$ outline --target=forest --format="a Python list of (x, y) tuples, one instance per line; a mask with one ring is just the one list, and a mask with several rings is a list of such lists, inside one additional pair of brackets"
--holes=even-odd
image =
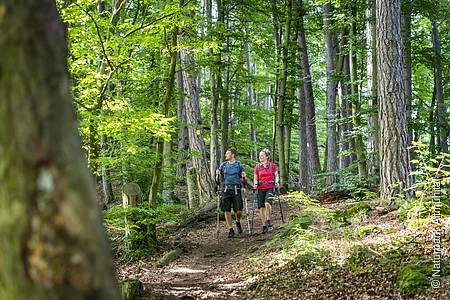
[[(450, 1), (446, 0), (109, 0), (0, 0), (0, 300), (85, 299), (450, 299), (449, 235), (450, 205), (449, 101), (450, 87)], [(239, 161), (239, 184), (235, 184), (235, 198), (242, 199), (241, 209), (223, 210), (230, 178), (222, 167), (233, 163)], [(261, 156), (269, 158), (272, 182), (260, 182)], [(260, 206), (261, 184), (273, 185), (273, 195)], [(264, 206), (271, 213), (265, 217)]]

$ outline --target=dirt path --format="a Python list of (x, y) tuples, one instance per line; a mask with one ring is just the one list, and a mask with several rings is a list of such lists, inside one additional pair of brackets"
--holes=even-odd
[[(118, 270), (118, 275), (120, 279), (131, 277), (139, 278), (144, 284), (144, 299), (236, 299), (235, 292), (246, 284), (246, 279), (243, 274), (243, 269), (248, 263), (248, 258), (257, 256), (263, 247), (264, 243), (272, 239), (275, 234), (281, 230), (282, 222), (278, 200), (274, 206), (272, 218), (274, 225), (267, 234), (262, 234), (262, 225), (256, 210), (254, 217), (254, 233), (252, 237), (249, 236), (247, 217), (245, 212), (241, 221), (243, 228), (243, 234), (238, 234), (235, 227), (236, 237), (232, 239), (227, 238), (228, 231), (223, 220), (220, 221), (220, 231), (218, 235), (215, 222), (199, 224), (198, 228), (190, 228), (183, 241), (189, 242), (192, 246), (189, 250), (184, 252), (178, 259), (167, 266), (162, 268), (154, 268), (155, 260), (141, 261), (131, 265), (121, 266)], [(294, 209), (282, 201), (283, 214), (285, 222)], [(247, 202), (251, 218), (253, 195), (250, 190), (247, 194)]]

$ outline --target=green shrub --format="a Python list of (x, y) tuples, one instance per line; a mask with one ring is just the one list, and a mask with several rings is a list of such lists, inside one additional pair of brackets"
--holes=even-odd
[(396, 283), (400, 293), (404, 295), (412, 295), (416, 294), (427, 287), (428, 283), (425, 273), (427, 273), (426, 269), (418, 265), (406, 265), (398, 272)]
[(345, 212), (346, 218), (346, 220), (352, 224), (359, 223), (363, 221), (368, 218), (369, 212), (371, 209), (369, 204), (365, 202), (358, 202), (347, 207)]
[[(155, 247), (150, 242), (150, 237), (157, 235), (161, 236), (167, 233), (170, 229), (160, 226), (159, 229), (156, 225), (163, 223), (175, 222), (180, 218), (175, 214), (185, 209), (183, 206), (170, 205), (160, 206), (156, 209), (149, 210), (148, 203), (142, 203), (140, 206), (132, 208), (133, 207), (124, 208), (121, 206), (114, 206), (110, 209), (104, 212), (104, 222), (111, 240), (114, 252), (126, 260), (130, 260), (137, 259), (152, 253)], [(157, 228), (156, 231), (150, 232), (151, 228)]]
[(358, 236), (362, 238), (369, 236), (377, 227), (376, 225), (368, 225), (366, 226), (358, 227), (356, 230), (357, 237)]

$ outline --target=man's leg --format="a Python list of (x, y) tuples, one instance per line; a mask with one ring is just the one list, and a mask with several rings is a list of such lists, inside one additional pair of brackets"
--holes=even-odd
[(226, 211), (224, 212), (226, 223), (226, 224), (228, 227), (228, 229), (232, 229), (232, 220), (231, 213), (230, 211)]

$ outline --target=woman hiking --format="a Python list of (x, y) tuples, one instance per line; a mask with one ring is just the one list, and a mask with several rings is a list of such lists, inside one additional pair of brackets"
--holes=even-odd
[(278, 174), (277, 170), (276, 165), (269, 161), (270, 155), (270, 151), (267, 149), (263, 149), (259, 154), (259, 159), (260, 163), (255, 167), (254, 172), (254, 187), (257, 191), (258, 207), (260, 211), (260, 216), (263, 226), (263, 234), (268, 232), (268, 228), (273, 226), (271, 219), (273, 200), (275, 193), (275, 189), (279, 187)]

